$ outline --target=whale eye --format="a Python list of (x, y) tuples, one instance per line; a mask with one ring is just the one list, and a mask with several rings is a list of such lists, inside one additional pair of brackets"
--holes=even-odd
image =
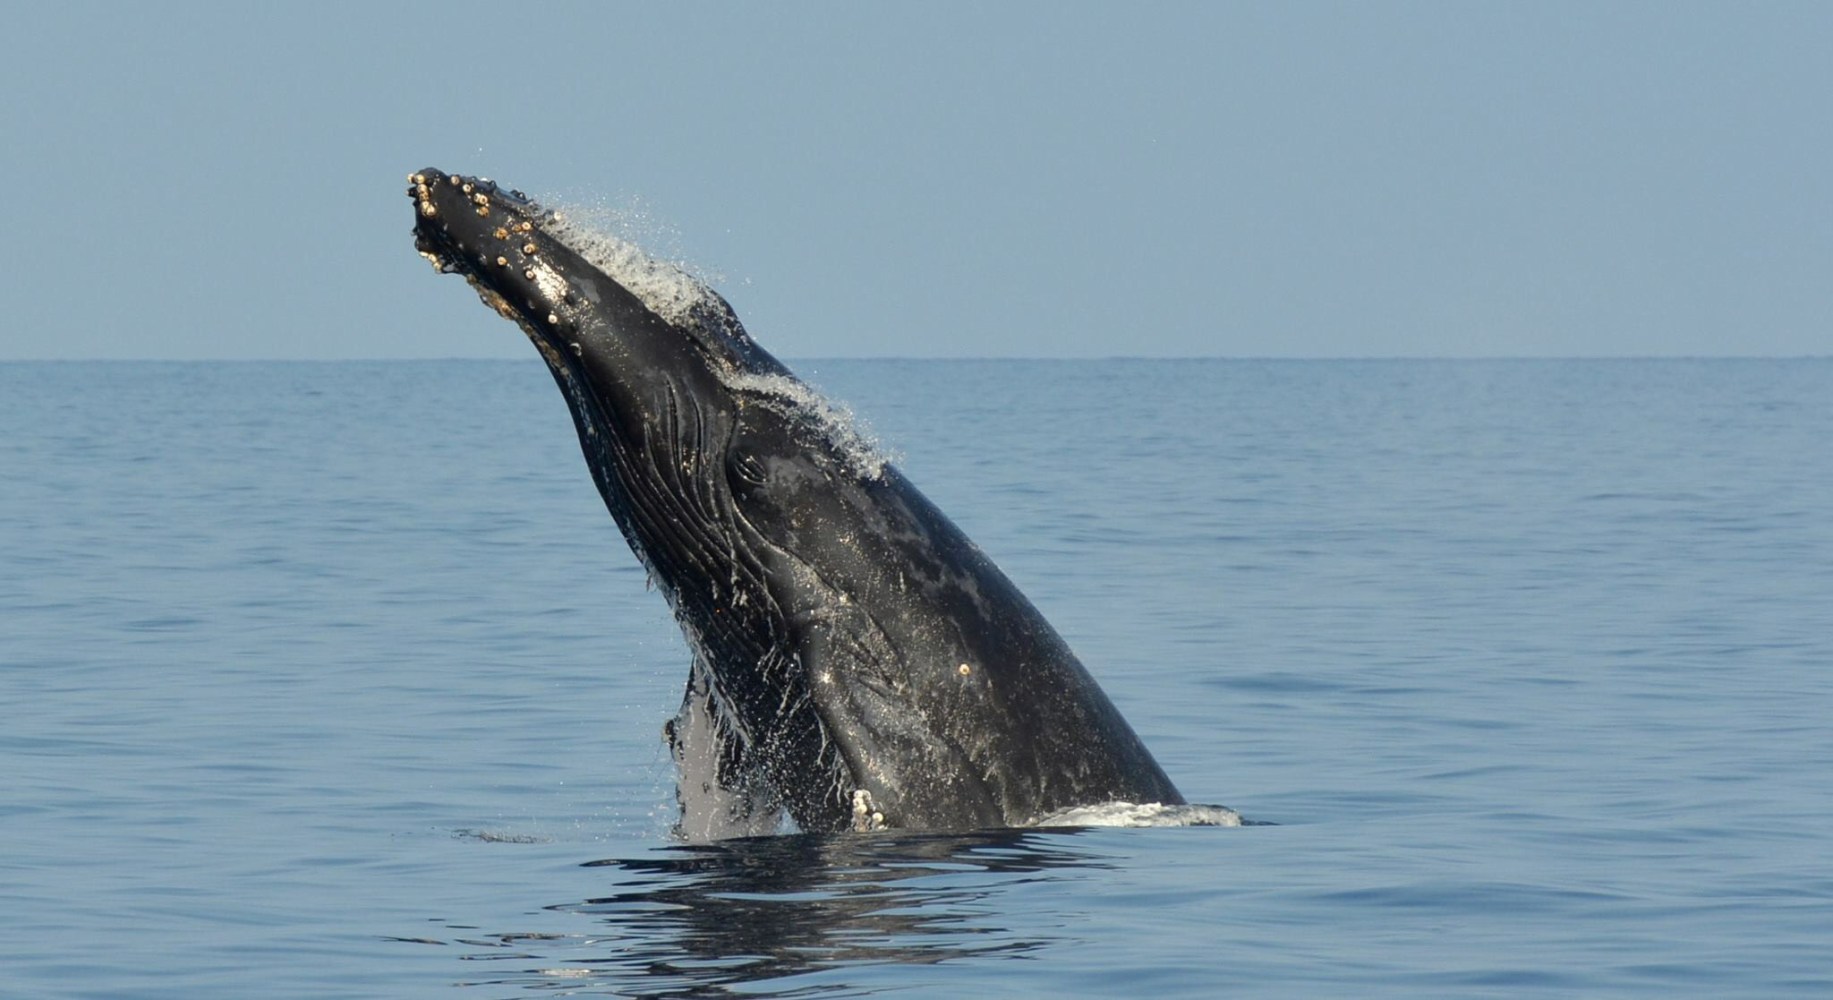
[(733, 471), (741, 481), (754, 486), (765, 486), (768, 482), (768, 473), (763, 463), (751, 451), (740, 451), (734, 457), (731, 464)]

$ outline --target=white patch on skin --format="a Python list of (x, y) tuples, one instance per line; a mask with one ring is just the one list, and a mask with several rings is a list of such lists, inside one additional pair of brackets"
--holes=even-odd
[(552, 266), (545, 261), (536, 259), (524, 270), (525, 277), (534, 283), (548, 303), (563, 302), (570, 291), (570, 287), (564, 277)]

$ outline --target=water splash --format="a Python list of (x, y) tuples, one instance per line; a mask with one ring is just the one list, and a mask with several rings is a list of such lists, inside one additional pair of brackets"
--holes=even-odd
[(868, 425), (846, 404), (832, 400), (802, 381), (787, 375), (740, 372), (722, 376), (722, 380), (732, 389), (775, 400), (787, 411), (797, 412), (811, 419), (836, 447), (856, 474), (868, 479), (877, 479), (895, 459)]
[(706, 274), (684, 259), (670, 259), (653, 254), (639, 244), (662, 245), (674, 243), (674, 230), (661, 224), (639, 206), (619, 208), (606, 204), (572, 204), (544, 198), (543, 203), (553, 210), (543, 228), (548, 234), (610, 276), (639, 299), (644, 306), (671, 324), (685, 325), (693, 320), (695, 308), (709, 306), (717, 300), (711, 284), (717, 276)]

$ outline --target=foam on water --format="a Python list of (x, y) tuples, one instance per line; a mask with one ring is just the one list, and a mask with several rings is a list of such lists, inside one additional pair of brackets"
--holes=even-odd
[(1117, 801), (1106, 803), (1066, 808), (1044, 816), (1031, 825), (1042, 827), (1171, 827), (1194, 826), (1241, 826), (1243, 818), (1234, 810), (1221, 806), (1196, 804), (1170, 805), (1159, 803), (1136, 803)]

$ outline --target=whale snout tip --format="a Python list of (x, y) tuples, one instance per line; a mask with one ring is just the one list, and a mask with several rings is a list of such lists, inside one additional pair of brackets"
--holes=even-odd
[(414, 247), (436, 272), (463, 275), (487, 305), (530, 330), (544, 318), (546, 327), (559, 325), (570, 295), (569, 281), (550, 261), (559, 245), (542, 228), (555, 216), (520, 191), (503, 189), (490, 180), (428, 168), (408, 174), (408, 195), (415, 202)]
[(467, 176), (430, 167), (407, 174), (407, 194), (416, 206), (416, 249), (441, 272), (468, 270), (497, 256), (495, 251), (485, 254), (485, 243), (492, 239), (499, 244), (531, 232), (543, 214), (539, 205), (520, 191), (503, 189), (488, 178)]
[(444, 214), (462, 216), (467, 210), (478, 217), (489, 218), (493, 209), (506, 209), (521, 215), (538, 214), (539, 206), (520, 190), (504, 190), (487, 178), (449, 173), (430, 167), (409, 174), (407, 194), (415, 201), (419, 214), (424, 218), (436, 218)]
[[(425, 218), (436, 218), (440, 212), (439, 200), (435, 194), (448, 182), (448, 176), (434, 167), (408, 174), (408, 196), (415, 201), (418, 214)], [(454, 176), (451, 181), (460, 180)]]

